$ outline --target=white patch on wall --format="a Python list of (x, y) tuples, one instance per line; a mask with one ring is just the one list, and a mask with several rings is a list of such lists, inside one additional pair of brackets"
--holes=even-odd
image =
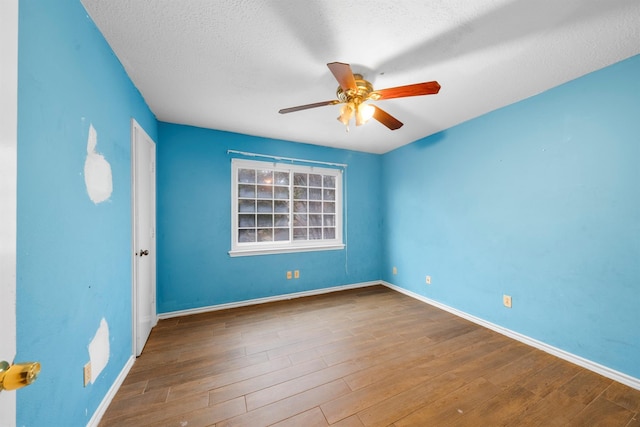
[(84, 175), (87, 191), (91, 200), (96, 204), (106, 201), (111, 196), (112, 190), (112, 174), (110, 165), (106, 159), (100, 154), (96, 152), (97, 140), (97, 132), (91, 123), (89, 130), (87, 145), (87, 155), (84, 167)]
[(93, 339), (88, 347), (91, 366), (91, 383), (94, 383), (102, 371), (106, 366), (108, 362), (110, 353), (109, 340), (109, 329), (106, 320), (102, 318), (100, 325)]

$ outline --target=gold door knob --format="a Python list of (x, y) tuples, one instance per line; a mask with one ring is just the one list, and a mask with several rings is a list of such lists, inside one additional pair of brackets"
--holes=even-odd
[(30, 384), (36, 380), (41, 370), (41, 366), (39, 362), (32, 362), (18, 363), (11, 365), (7, 361), (2, 361), (0, 364), (0, 390), (13, 390), (21, 388)]

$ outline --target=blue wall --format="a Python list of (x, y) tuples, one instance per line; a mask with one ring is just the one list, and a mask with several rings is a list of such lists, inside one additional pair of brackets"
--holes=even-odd
[[(379, 201), (381, 156), (327, 148), (165, 123), (160, 123), (157, 150), (157, 179), (158, 309), (161, 313), (369, 281), (380, 279), (381, 240), (380, 206)], [(231, 202), (231, 156), (226, 153), (228, 149), (328, 162), (348, 164), (346, 175), (347, 250), (339, 250), (230, 258), (229, 254), (231, 238), (230, 224)], [(287, 270), (300, 270), (300, 279), (286, 280)]]
[[(21, 0), (19, 6), (18, 196), (17, 253), (17, 361), (38, 360), (43, 364), (40, 378), (31, 386), (17, 391), (17, 424), (29, 426), (85, 426), (131, 355), (131, 240), (130, 119), (134, 116), (152, 137), (157, 137), (156, 120), (78, 0), (49, 2)], [(113, 192), (109, 201), (95, 205), (89, 197), (83, 180), (89, 124), (98, 131), (97, 149), (112, 166)], [(110, 332), (110, 354), (108, 364), (96, 382), (84, 389), (82, 367), (89, 359), (88, 347), (103, 318), (107, 320)]]
[[(551, 90), (383, 155), (385, 205), (383, 238), (384, 256), (383, 279), (396, 285), (637, 378), (640, 372), (640, 209), (640, 55)], [(502, 307), (502, 294), (513, 296), (513, 309)], [(432, 275), (432, 285), (425, 285), (425, 275)], [(393, 265), (398, 267), (398, 276), (391, 275)]]

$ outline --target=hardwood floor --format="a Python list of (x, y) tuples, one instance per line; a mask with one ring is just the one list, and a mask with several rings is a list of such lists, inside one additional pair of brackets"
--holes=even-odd
[(640, 392), (379, 285), (372, 287), (160, 321), (102, 420), (99, 426), (216, 426), (341, 427), (364, 426), (611, 426), (640, 427)]

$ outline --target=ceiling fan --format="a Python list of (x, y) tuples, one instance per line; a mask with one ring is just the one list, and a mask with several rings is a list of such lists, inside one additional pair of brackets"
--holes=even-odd
[(279, 114), (283, 114), (329, 105), (343, 104), (338, 120), (347, 127), (351, 119), (355, 117), (356, 126), (362, 125), (372, 117), (391, 130), (396, 130), (404, 124), (375, 105), (365, 102), (405, 97), (437, 94), (442, 86), (436, 81), (426, 82), (378, 90), (374, 90), (372, 84), (364, 79), (362, 75), (353, 73), (349, 64), (336, 62), (326, 64), (339, 84), (336, 94), (338, 99), (292, 107), (279, 110)]

